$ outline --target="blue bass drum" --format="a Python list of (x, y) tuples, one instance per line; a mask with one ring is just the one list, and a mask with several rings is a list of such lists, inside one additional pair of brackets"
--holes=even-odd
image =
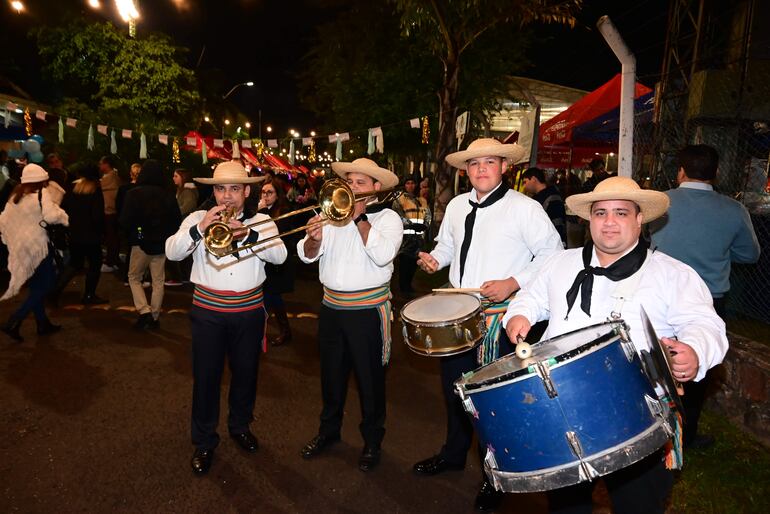
[(524, 360), (511, 354), (469, 373), (454, 384), (482, 444), (487, 447), (484, 465), (485, 471), (495, 488), (505, 492), (531, 492), (551, 490), (591, 480), (633, 464), (662, 447), (673, 434), (675, 426), (673, 412), (665, 401), (660, 401), (644, 370), (622, 320), (595, 325), (532, 345), (532, 356)]

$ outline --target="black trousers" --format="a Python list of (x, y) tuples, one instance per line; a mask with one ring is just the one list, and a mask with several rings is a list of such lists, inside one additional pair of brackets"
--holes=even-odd
[(192, 343), (193, 376), (194, 380), (191, 428), (192, 443), (198, 448), (213, 449), (218, 445), (219, 437), (216, 431), (219, 419), (220, 401), (220, 386), (226, 356), (231, 374), (229, 397), (228, 431), (232, 434), (246, 433), (252, 420), (256, 394), (258, 363), (261, 350), (265, 319), (264, 308), (238, 313), (223, 313), (209, 310), (193, 305), (190, 312)]
[[(705, 377), (699, 382), (688, 381), (683, 384), (684, 394), (682, 397), (682, 402), (684, 409), (684, 421), (682, 430), (683, 444), (686, 447), (693, 443), (697, 437), (699, 420), (708, 387), (709, 377), (708, 372)], [(718, 315), (724, 320), (726, 312), (726, 297), (720, 297), (718, 298), (713, 298), (714, 307)]]
[[(473, 427), (469, 417), (463, 407), (459, 396), (455, 393), (454, 384), (463, 374), (478, 368), (477, 351), (474, 349), (452, 356), (440, 358), (442, 387), (447, 414), (447, 431), (446, 440), (440, 452), (440, 456), (447, 461), (461, 466), (465, 465), (467, 454), (472, 442)], [(500, 333), (499, 344), (500, 356), (511, 353), (514, 349), (504, 329)]]
[[(609, 492), (614, 514), (663, 514), (673, 486), (673, 473), (665, 468), (662, 451), (658, 451), (636, 463), (602, 478)], [(549, 502), (549, 512), (556, 514), (590, 514), (592, 510), (592, 492), (596, 482), (588, 482), (550, 491), (547, 494)]]
[(70, 249), (70, 267), (72, 268), (67, 270), (66, 282), (62, 286), (62, 290), (74, 275), (75, 271), (82, 269), (86, 260), (88, 261), (88, 266), (86, 270), (84, 295), (94, 295), (100, 278), (102, 258), (101, 251), (101, 245), (98, 243), (91, 244), (77, 243), (72, 243)]
[(380, 318), (377, 309), (347, 310), (337, 310), (321, 305), (319, 322), (319, 338), (323, 407), (320, 417), (319, 434), (330, 437), (339, 437), (341, 428), (350, 370), (354, 372), (358, 386), (362, 419), (359, 428), (366, 446), (379, 446), (385, 434), (384, 424), (386, 415), (385, 390), (385, 380), (386, 368), (382, 362), (383, 345), (380, 327)]

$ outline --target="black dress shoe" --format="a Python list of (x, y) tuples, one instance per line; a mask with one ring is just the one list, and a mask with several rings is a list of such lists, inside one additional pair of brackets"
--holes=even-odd
[(479, 511), (490, 511), (496, 509), (500, 504), (503, 498), (503, 493), (494, 489), (494, 487), (488, 480), (484, 480), (475, 501), (475, 509)]
[(413, 467), (414, 472), (421, 475), (432, 476), (450, 470), (464, 470), (464, 465), (457, 464), (449, 462), (439, 455), (435, 455), (431, 457), (416, 463)]
[(191, 460), (191, 465), (193, 473), (200, 476), (205, 475), (209, 470), (213, 461), (214, 449), (205, 449), (197, 448)]
[(258, 443), (257, 439), (251, 432), (247, 431), (247, 432), (236, 434), (230, 434), (232, 439), (236, 441), (241, 448), (250, 453), (255, 453), (258, 449)]
[(302, 458), (309, 459), (319, 454), (329, 446), (335, 442), (339, 441), (339, 436), (335, 437), (326, 436), (318, 434), (302, 448), (301, 452)]
[(38, 323), (37, 330), (37, 335), (46, 335), (55, 333), (61, 330), (61, 325), (57, 325), (50, 322), (50, 320), (44, 321), (46, 322)]
[(364, 472), (367, 472), (372, 470), (379, 464), (381, 455), (381, 450), (379, 446), (365, 446), (359, 460), (359, 469)]

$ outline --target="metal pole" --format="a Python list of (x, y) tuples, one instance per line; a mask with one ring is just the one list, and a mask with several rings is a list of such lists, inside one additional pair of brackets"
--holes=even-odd
[(614, 25), (608, 16), (602, 16), (597, 23), (598, 29), (620, 62), (622, 79), (621, 86), (618, 159), (618, 176), (632, 177), (633, 171), (633, 142), (634, 120), (634, 104), (636, 73), (636, 62), (635, 57), (630, 51)]

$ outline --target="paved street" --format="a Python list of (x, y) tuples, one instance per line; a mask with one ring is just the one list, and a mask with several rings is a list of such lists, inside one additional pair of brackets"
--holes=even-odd
[[(321, 405), (318, 354), (315, 338), (321, 289), (311, 267), (302, 267), (295, 293), (287, 296), (295, 340), (289, 345), (270, 349), (261, 362), (255, 418), (252, 428), (262, 445), (256, 455), (244, 454), (227, 436), (224, 410), (220, 424), (222, 439), (210, 474), (201, 479), (190, 472), (189, 416), (191, 399), (190, 338), (186, 314), (190, 301), (190, 288), (168, 288), (159, 332), (136, 332), (131, 327), (135, 317), (129, 290), (113, 275), (103, 275), (98, 294), (110, 298), (110, 306), (84, 308), (77, 304), (82, 288), (82, 276), (69, 286), (58, 309), (51, 310), (51, 318), (65, 329), (51, 337), (37, 337), (31, 318), (23, 325), (24, 344), (13, 344), (4, 335), (0, 343), (0, 468), (0, 504), (3, 512), (349, 512), (394, 513), (471, 512), (481, 473), (474, 451), (465, 470), (431, 478), (413, 476), (411, 465), (439, 449), (444, 437), (444, 415), (436, 361), (410, 353), (396, 330), (388, 381), (388, 414), (381, 466), (368, 475), (358, 471), (357, 460), (363, 444), (358, 431), (360, 416), (355, 383), (351, 380), (342, 442), (315, 460), (304, 461), (298, 451), (315, 433)], [(508, 496), (502, 512), (544, 512), (543, 495)], [(19, 300), (0, 304), (0, 318), (6, 319)], [(223, 387), (223, 407), (228, 388)]]

